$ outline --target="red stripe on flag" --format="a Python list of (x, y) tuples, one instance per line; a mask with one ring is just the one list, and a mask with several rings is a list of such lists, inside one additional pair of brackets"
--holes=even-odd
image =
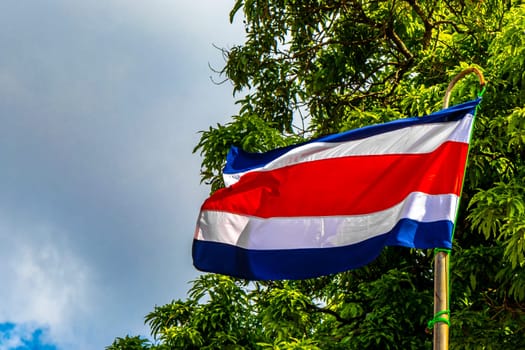
[(353, 215), (366, 214), (386, 209), (402, 201), (411, 192), (421, 192), (432, 194), (460, 194), (464, 166), (469, 146), (465, 143), (446, 142), (431, 153), (419, 154), (356, 156), (326, 159), (302, 163), (269, 171), (255, 171), (244, 175), (238, 183), (215, 192), (202, 206), (202, 210), (216, 210), (264, 218), (275, 217)]

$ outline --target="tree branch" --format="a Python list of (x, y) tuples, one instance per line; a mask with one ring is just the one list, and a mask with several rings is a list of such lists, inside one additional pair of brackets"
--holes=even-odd
[(361, 316), (358, 316), (350, 318), (344, 318), (336, 312), (330, 309), (318, 307), (318, 306), (311, 304), (310, 303), (309, 307), (312, 311), (327, 314), (333, 316), (336, 320), (342, 324), (350, 324), (355, 320), (361, 318)]
[(409, 50), (401, 39), (394, 30), (392, 24), (388, 24), (385, 29), (385, 33), (389, 39), (391, 39), (395, 44), (399, 52), (401, 52), (405, 57), (408, 61), (412, 61), (414, 58), (414, 56)]
[(465, 33), (465, 31), (459, 28), (458, 24), (456, 22), (449, 20), (439, 20), (441, 21), (436, 21), (434, 24), (434, 26), (436, 26), (444, 24), (448, 24), (453, 26), (456, 31), (457, 32), (461, 34)]
[(406, 0), (409, 5), (410, 3), (410, 5), (423, 22), (425, 28), (425, 32), (423, 38), (423, 47), (426, 49), (430, 43), (430, 42), (432, 35), (432, 30), (434, 26), (419, 4), (414, 0)]

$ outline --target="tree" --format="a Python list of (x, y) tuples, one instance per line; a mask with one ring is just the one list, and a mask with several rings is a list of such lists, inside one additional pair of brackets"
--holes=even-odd
[[(244, 15), (246, 38), (245, 44), (222, 50), (226, 63), (219, 73), (232, 83), (234, 94), (238, 96), (239, 111), (228, 124), (209, 127), (194, 150), (202, 155), (202, 179), (213, 191), (223, 186), (221, 171), (230, 145), (237, 145), (249, 151), (264, 151), (322, 135), (412, 115), (423, 115), (440, 109), (445, 89), (452, 77), (468, 66), (475, 66), (484, 71), (489, 83), (477, 116), (451, 260), (451, 349), (525, 349), (525, 162), (525, 6), (518, 1), (333, 0), (236, 0), (230, 17)], [(431, 337), (425, 330), (432, 313), (433, 276), (432, 265), (433, 251), (390, 247), (370, 265), (357, 270), (305, 281), (249, 282), (211, 274), (202, 275), (193, 283), (188, 299), (155, 308), (146, 318), (159, 345), (169, 348), (192, 349), (419, 349), (430, 347)], [(459, 82), (452, 96), (452, 105), (474, 97), (479, 89), (474, 76)]]

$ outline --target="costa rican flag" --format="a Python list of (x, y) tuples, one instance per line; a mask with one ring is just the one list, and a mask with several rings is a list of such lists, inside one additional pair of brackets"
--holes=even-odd
[(467, 157), (477, 99), (422, 117), (408, 118), (331, 135), (300, 144), (263, 153), (247, 153), (234, 146), (228, 155), (224, 175), (227, 187), (217, 191), (203, 203), (198, 220), (193, 243), (193, 259), (196, 269), (255, 280), (302, 279), (335, 273), (360, 267), (373, 261), (385, 246), (402, 246), (410, 248), (451, 248), (453, 228), (457, 211)]

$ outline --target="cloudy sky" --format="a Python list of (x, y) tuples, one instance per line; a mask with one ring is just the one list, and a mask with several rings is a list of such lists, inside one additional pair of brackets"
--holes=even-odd
[(24, 344), (49, 344), (41, 349), (102, 349), (119, 336), (142, 334), (149, 337), (148, 329), (143, 323), (144, 316), (155, 307), (186, 296), (190, 281), (198, 275), (191, 262), (191, 241), (199, 206), (208, 194), (208, 187), (199, 184), (200, 157), (191, 152), (199, 137), (198, 131), (218, 122), (225, 122), (236, 111), (230, 85), (213, 85), (208, 64), (221, 68), (222, 56), (213, 46), (228, 47), (242, 42), (242, 23), (229, 24), (228, 16), (233, 0), (184, 1), (180, 0), (1, 0), (0, 5), (0, 221), (0, 350), (11, 349)]

